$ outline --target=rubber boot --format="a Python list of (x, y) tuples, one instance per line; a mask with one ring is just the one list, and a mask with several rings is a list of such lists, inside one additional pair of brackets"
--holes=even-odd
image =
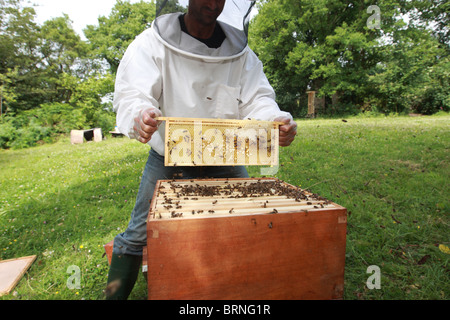
[(113, 253), (112, 255), (108, 278), (107, 287), (105, 291), (107, 301), (108, 300), (126, 300), (130, 294), (136, 282), (142, 263), (142, 256), (128, 255), (118, 255)]

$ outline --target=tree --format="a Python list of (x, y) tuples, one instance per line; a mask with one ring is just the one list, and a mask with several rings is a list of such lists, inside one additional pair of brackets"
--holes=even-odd
[(432, 36), (430, 31), (414, 29), (404, 29), (394, 32), (393, 41), (379, 48), (383, 58), (374, 68), (367, 84), (366, 96), (368, 97), (368, 102), (382, 112), (393, 112), (412, 111), (429, 114), (437, 111), (442, 107), (448, 110), (449, 104), (444, 102), (449, 94), (448, 78), (445, 86), (445, 69), (449, 60), (437, 39)]
[(111, 130), (115, 125), (112, 109), (103, 98), (113, 91), (113, 77), (109, 74), (102, 74), (98, 66), (98, 60), (89, 55), (88, 46), (74, 31), (68, 15), (51, 19), (39, 25), (34, 22), (35, 12), (32, 7), (23, 7), (20, 0), (0, 0), (0, 95), (2, 119), (0, 126), (0, 148), (33, 146), (39, 141), (51, 141), (55, 135), (68, 132), (73, 128), (96, 126)]
[(397, 20), (388, 34), (387, 40), (379, 43), (380, 60), (370, 73), (366, 94), (369, 103), (382, 112), (394, 112), (411, 111), (421, 113), (430, 114), (439, 110), (450, 110), (450, 91), (448, 83), (449, 50), (448, 33), (448, 27), (443, 27), (442, 21), (448, 21), (448, 10), (445, 14), (441, 9), (449, 5), (441, 1), (432, 1), (406, 1), (400, 10), (404, 17)]
[(450, 41), (449, 37), (450, 27), (450, 2), (443, 0), (430, 0), (426, 1), (420, 0), (413, 0), (407, 3), (407, 9), (411, 16), (413, 22), (415, 22), (418, 27), (430, 27), (432, 33), (444, 47), (448, 50), (450, 49)]
[(35, 12), (33, 8), (21, 6), (20, 1), (8, 0), (1, 3), (2, 18), (0, 22), (0, 74), (2, 74), (2, 83), (3, 91), (9, 93), (10, 99), (6, 101), (6, 106), (10, 112), (18, 112), (39, 107), (42, 103), (64, 102), (70, 99), (71, 93), (63, 88), (59, 84), (62, 74), (67, 73), (81, 77), (89, 73), (85, 66), (93, 66), (85, 62), (87, 57), (87, 46), (75, 32), (67, 15), (46, 21), (41, 27), (34, 22)]
[[(378, 29), (370, 29), (367, 24), (370, 14), (366, 9), (374, 2), (370, 1), (357, 2), (342, 0), (267, 0), (259, 3), (259, 12), (251, 26), (251, 44), (256, 52), (262, 59), (277, 91), (291, 98), (281, 103), (285, 109), (296, 109), (296, 100), (303, 96), (308, 89), (318, 91), (320, 96), (330, 97), (335, 94), (339, 94), (343, 100), (359, 103), (363, 92), (360, 84), (365, 82), (367, 78), (367, 73), (363, 71), (369, 69), (377, 62), (376, 39), (382, 32)], [(386, 12), (393, 9), (383, 7)], [(385, 23), (390, 23), (390, 19), (386, 19)]]
[(118, 0), (108, 18), (104, 16), (98, 18), (99, 26), (89, 25), (84, 31), (86, 37), (89, 41), (90, 45), (90, 49), (96, 55), (105, 60), (108, 64), (111, 73), (115, 75), (121, 59), (125, 51), (129, 45), (135, 38), (139, 34), (149, 27), (155, 16), (155, 5), (154, 1), (148, 2), (141, 1), (137, 3), (132, 4), (126, 1)]
[(62, 76), (61, 82), (61, 86), (72, 93), (67, 103), (76, 108), (81, 110), (85, 118), (86, 125), (91, 126), (95, 126), (98, 119), (99, 113), (106, 112), (112, 112), (112, 109), (108, 111), (108, 103), (104, 102), (104, 98), (108, 96), (114, 89), (114, 77), (110, 74), (99, 74), (93, 75), (86, 79), (81, 79), (67, 73)]
[[(156, 11), (156, 7), (161, 4), (162, 0), (157, 0), (156, 5), (154, 0), (150, 1), (142, 1), (132, 4), (127, 1), (122, 0), (118, 0), (108, 17), (103, 16), (98, 19), (99, 26), (90, 25), (83, 31), (90, 43), (92, 53), (98, 57), (107, 61), (111, 74), (116, 74), (116, 72), (122, 57), (129, 45), (138, 35), (151, 26), (151, 24), (155, 17)], [(160, 14), (177, 11), (183, 12), (186, 9), (178, 4), (178, 0), (168, 0)]]
[(83, 60), (86, 60), (88, 49), (87, 44), (82, 41), (79, 35), (77, 35), (71, 25), (71, 21), (67, 14), (44, 22), (41, 28), (41, 41), (39, 49), (41, 57), (40, 66), (42, 77), (41, 77), (45, 92), (45, 102), (65, 102), (69, 101), (73, 91), (69, 90), (60, 85), (63, 75), (73, 75), (82, 78), (85, 72)]
[(13, 86), (10, 84), (14, 82), (18, 75), (17, 69), (12, 70), (8, 69), (4, 74), (0, 73), (0, 116), (2, 116), (10, 106), (12, 104), (16, 102), (17, 96)]
[(23, 109), (29, 109), (36, 101), (36, 87), (35, 76), (37, 72), (37, 65), (40, 59), (37, 48), (39, 41), (39, 27), (34, 21), (35, 12), (33, 8), (21, 7), (20, 1), (14, 0), (5, 0), (0, 3), (0, 73), (2, 76), (2, 86), (4, 94), (7, 93), (15, 98), (7, 100), (3, 107), (3, 114), (6, 110), (12, 112)]
[[(447, 65), (441, 61), (447, 57), (445, 46), (448, 27), (443, 27), (442, 20), (448, 21), (448, 5), (443, 1), (435, 0), (424, 3), (419, 1), (399, 0), (357, 1), (341, 0), (261, 0), (258, 4), (259, 12), (251, 24), (250, 33), (250, 44), (264, 63), (266, 72), (277, 93), (277, 99), (281, 107), (299, 116), (303, 111), (297, 108), (298, 101), (305, 101), (306, 91), (310, 89), (318, 92), (318, 96), (325, 97), (329, 101), (331, 96), (338, 96), (341, 103), (333, 108), (337, 111), (356, 111), (370, 107), (387, 112), (395, 111), (400, 112), (423, 101), (424, 88), (432, 86), (437, 90), (437, 83), (442, 83), (443, 72), (439, 73), (439, 79), (435, 79), (432, 70), (444, 70), (432, 67)], [(403, 20), (404, 15), (416, 19), (407, 24)], [(429, 25), (438, 25), (437, 31), (429, 31)], [(445, 96), (441, 89), (439, 96)], [(421, 3), (416, 8), (412, 5)]]

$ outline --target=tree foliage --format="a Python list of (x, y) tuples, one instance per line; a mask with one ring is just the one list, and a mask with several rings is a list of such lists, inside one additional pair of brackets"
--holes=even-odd
[(20, 1), (12, 0), (7, 0), (0, 3), (0, 11), (1, 15), (0, 26), (0, 57), (1, 91), (5, 93), (5, 99), (2, 106), (2, 114), (6, 110), (25, 109), (36, 101), (37, 81), (36, 77), (40, 74), (37, 66), (40, 60), (38, 46), (39, 48), (39, 36), (40, 30), (38, 25), (34, 21), (35, 12), (33, 8), (24, 8), (20, 6)]
[[(89, 41), (92, 53), (106, 60), (111, 73), (115, 75), (121, 59), (126, 49), (136, 36), (151, 26), (151, 24), (155, 17), (157, 8), (161, 5), (161, 0), (143, 1), (135, 3), (129, 3), (128, 1), (118, 0), (112, 10), (109, 16), (101, 16), (98, 20), (98, 25), (91, 25), (87, 26), (84, 32)], [(177, 0), (168, 0), (159, 14), (163, 14), (167, 12), (184, 11), (185, 9), (179, 5)]]
[(47, 20), (41, 27), (34, 22), (35, 12), (33, 8), (21, 6), (20, 1), (6, 0), (2, 5), (2, 25), (0, 29), (1, 56), (0, 69), (3, 91), (7, 93), (2, 112), (8, 111), (14, 113), (39, 107), (42, 103), (63, 102), (69, 101), (72, 92), (61, 86), (60, 82), (63, 75), (67, 74), (81, 77), (86, 74), (86, 62), (88, 55), (88, 47), (75, 32), (71, 26), (71, 21), (67, 15)]
[(133, 41), (136, 36), (149, 27), (155, 16), (155, 5), (154, 1), (146, 2), (142, 1), (132, 4), (126, 1), (118, 0), (108, 17), (102, 16), (98, 19), (98, 26), (90, 25), (84, 30), (86, 36), (90, 43), (90, 46), (93, 53), (106, 60), (112, 73), (115, 74), (119, 65), (121, 59), (129, 44)]
[[(443, 1), (435, 1), (431, 4), (414, 7), (410, 1), (399, 0), (359, 1), (337, 0), (266, 0), (258, 2), (259, 13), (251, 23), (250, 44), (265, 65), (265, 69), (278, 94), (278, 101), (283, 108), (300, 116), (305, 109), (306, 91), (313, 90), (328, 101), (328, 110), (340, 112), (348, 110), (347, 106), (351, 106), (352, 111), (371, 108), (386, 112), (398, 112), (412, 108), (420, 109), (422, 96), (417, 96), (417, 88), (424, 88), (443, 80), (443, 75), (437, 80), (430, 70), (441, 69), (448, 58), (448, 52), (445, 48), (445, 27), (441, 25), (442, 15), (448, 18), (441, 8), (446, 6)], [(422, 23), (405, 24), (402, 20), (406, 14), (415, 19), (421, 18)], [(441, 27), (434, 32), (427, 29), (431, 22)], [(338, 97), (341, 103), (334, 105), (330, 103), (332, 97)], [(449, 108), (449, 104), (441, 103), (442, 108)], [(441, 96), (448, 95), (448, 91), (443, 90)], [(298, 101), (304, 102), (299, 109)], [(422, 17), (418, 12), (428, 13)], [(436, 10), (441, 15), (433, 15)]]
[[(66, 133), (76, 128), (104, 125), (106, 130), (114, 128), (114, 123), (111, 119), (112, 109), (103, 99), (113, 91), (113, 75), (102, 73), (100, 66), (100, 59), (90, 52), (88, 44), (73, 30), (69, 16), (65, 15), (51, 19), (39, 25), (34, 21), (36, 13), (32, 7), (24, 7), (20, 0), (5, 0), (0, 2), (0, 95), (1, 107), (0, 138), (3, 142), (1, 147), (21, 147), (33, 145), (39, 141), (45, 141), (61, 133)], [(49, 110), (56, 110), (63, 114), (58, 129), (40, 117), (46, 118)], [(79, 121), (73, 121), (72, 115), (82, 116)], [(64, 125), (66, 129), (60, 129)]]

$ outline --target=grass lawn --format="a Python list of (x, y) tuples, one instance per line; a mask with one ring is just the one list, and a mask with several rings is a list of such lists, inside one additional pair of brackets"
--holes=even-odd
[[(298, 120), (299, 135), (291, 147), (280, 149), (281, 166), (276, 176), (282, 180), (312, 191), (348, 208), (348, 227), (344, 298), (349, 300), (358, 299), (433, 299), (446, 300), (450, 298), (449, 180), (450, 115), (424, 117), (385, 117), (363, 118)], [(102, 142), (72, 146), (67, 138), (55, 144), (20, 150), (0, 150), (0, 256), (2, 260), (37, 254), (38, 258), (11, 294), (0, 298), (4, 300), (102, 299), (108, 271), (108, 266), (103, 247), (119, 232), (125, 229), (132, 209), (149, 148), (127, 138), (109, 139)], [(366, 271), (372, 265), (379, 266), (381, 274), (381, 289), (369, 289), (365, 281), (372, 275)], [(146, 283), (141, 275), (130, 299), (146, 299)], [(81, 288), (72, 288), (69, 284), (74, 266), (79, 269), (81, 277)], [(259, 176), (259, 167), (250, 167), (249, 171), (251, 176)]]

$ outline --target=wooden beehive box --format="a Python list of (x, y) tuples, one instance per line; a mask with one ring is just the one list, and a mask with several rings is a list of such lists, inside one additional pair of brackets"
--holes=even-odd
[(346, 235), (346, 209), (319, 196), (307, 192), (277, 179), (269, 178), (253, 179), (241, 179), (167, 180), (158, 181), (147, 221), (148, 299), (210, 300), (235, 299), (251, 300), (260, 299), (341, 299), (343, 295)]

